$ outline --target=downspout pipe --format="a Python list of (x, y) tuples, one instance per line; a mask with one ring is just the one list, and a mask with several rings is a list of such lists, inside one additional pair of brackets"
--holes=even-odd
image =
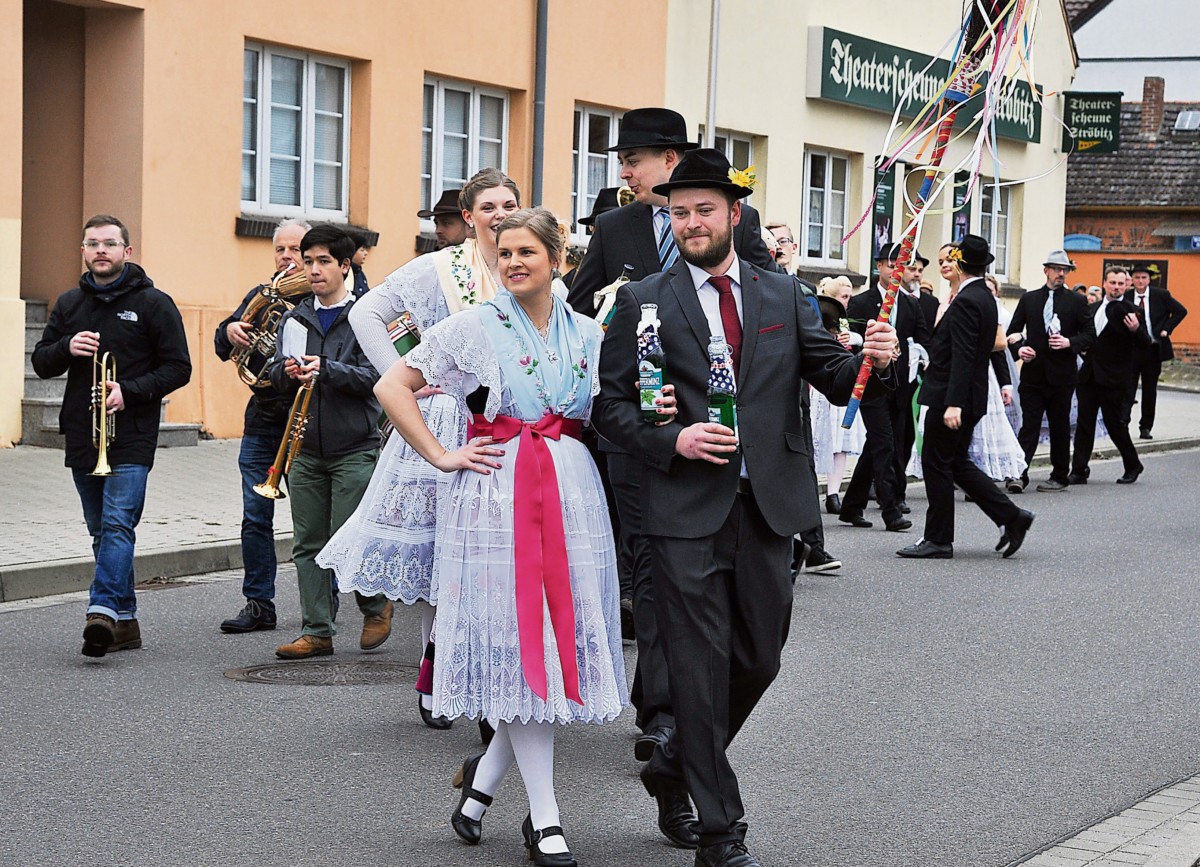
[(541, 205), (543, 192), (545, 119), (548, 31), (548, 12), (549, 0), (537, 0), (536, 11), (536, 34), (535, 79), (533, 115), (532, 168), (530, 199), (531, 205)]

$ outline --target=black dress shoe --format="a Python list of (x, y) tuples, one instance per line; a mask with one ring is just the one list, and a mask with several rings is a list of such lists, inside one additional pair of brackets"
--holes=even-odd
[(1117, 484), (1131, 484), (1137, 481), (1138, 477), (1144, 469), (1144, 466), (1140, 465), (1137, 469), (1132, 471), (1128, 471), (1117, 480)]
[(840, 513), (842, 506), (840, 495), (835, 493), (828, 495), (825, 499), (825, 506), (827, 513), (835, 515)]
[(904, 499), (898, 502), (898, 508), (901, 513), (906, 515), (911, 513), (911, 509)]
[(1152, 440), (1153, 437), (1149, 429), (1143, 428), (1139, 430), (1139, 438), (1143, 440)]
[(452, 787), (463, 790), (460, 801), (450, 820), (454, 831), (467, 845), (479, 845), (481, 838), (481, 819), (473, 819), (463, 814), (462, 809), (468, 799), (477, 801), (486, 808), (492, 805), (493, 797), (475, 790), (472, 786), (478, 764), (484, 754), (480, 753), (465, 760), (463, 766), (456, 772), (452, 782)]
[(264, 606), (258, 600), (247, 600), (246, 604), (237, 616), (223, 621), (220, 625), (220, 630), (225, 633), (246, 633), (258, 630), (276, 630), (277, 620), (275, 611)]
[(905, 532), (913, 526), (912, 521), (906, 518), (900, 517), (886, 522), (885, 523), (885, 530), (893, 532)]
[(545, 828), (534, 830), (532, 823), (531, 816), (527, 815), (522, 825), (522, 831), (528, 856), (533, 863), (539, 867), (577, 867), (578, 862), (569, 850), (562, 853), (545, 853), (541, 851), (539, 844), (545, 838), (555, 836), (564, 837), (563, 829), (559, 826), (549, 826)]
[(435, 716), (431, 710), (427, 710), (421, 702), (422, 695), (418, 695), (418, 705), (420, 716), (424, 724), (428, 727), (437, 730), (446, 730), (451, 728), (453, 724), (451, 720), (444, 716)]
[(1009, 558), (1021, 547), (1027, 532), (1032, 524), (1035, 517), (1034, 513), (1028, 510), (1020, 510), (1017, 517), (1004, 526), (1002, 534), (995, 550), (1003, 552), (1003, 558)]
[(686, 849), (696, 849), (700, 845), (697, 828), (698, 823), (685, 787), (680, 784), (660, 781), (650, 770), (650, 766), (646, 765), (641, 769), (640, 778), (647, 792), (656, 799), (658, 807), (658, 826), (661, 831), (675, 847)]
[(621, 625), (622, 639), (628, 641), (635, 641), (635, 629), (632, 598), (627, 597), (620, 598)]
[(1088, 481), (1088, 475), (1082, 472), (1078, 472), (1072, 471), (1067, 478), (1068, 485), (1086, 485)]
[(922, 539), (916, 544), (907, 547), (895, 552), (899, 557), (912, 559), (953, 559), (953, 544), (941, 544)]
[(697, 852), (694, 863), (695, 867), (761, 867), (760, 862), (749, 854), (745, 844), (741, 841), (738, 840), (702, 847)]
[(874, 524), (870, 521), (865, 519), (861, 511), (857, 512), (846, 512), (838, 514), (838, 520), (841, 522), (857, 528), (871, 528)]
[(650, 760), (656, 748), (665, 747), (671, 734), (671, 728), (666, 726), (657, 726), (640, 735), (636, 739), (634, 748), (635, 758), (639, 761), (645, 762)]
[(1068, 483), (1051, 478), (1046, 481), (1038, 484), (1035, 489), (1039, 492), (1060, 492), (1068, 490)]

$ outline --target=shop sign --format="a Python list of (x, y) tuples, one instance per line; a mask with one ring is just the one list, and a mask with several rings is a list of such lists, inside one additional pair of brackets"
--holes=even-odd
[(1064, 97), (1064, 123), (1062, 152), (1113, 153), (1118, 151), (1120, 146), (1121, 102), (1123, 94), (1119, 92), (1092, 93), (1078, 92), (1065, 92)]
[[(951, 70), (951, 62), (829, 28), (813, 26), (809, 28), (807, 96), (861, 107), (892, 114), (899, 105), (901, 116), (915, 117), (945, 85)], [(1028, 83), (1018, 80), (1006, 89), (996, 113), (996, 131), (999, 136), (1032, 143), (1040, 142), (1042, 107)], [(978, 112), (980, 100), (972, 99), (960, 109), (959, 118), (964, 125)]]

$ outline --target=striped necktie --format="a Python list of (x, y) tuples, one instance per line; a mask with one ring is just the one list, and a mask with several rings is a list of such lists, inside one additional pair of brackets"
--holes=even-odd
[(665, 208), (655, 211), (655, 219), (658, 224), (657, 234), (658, 238), (657, 248), (661, 271), (665, 271), (673, 265), (678, 257), (678, 249), (672, 234), (670, 217)]

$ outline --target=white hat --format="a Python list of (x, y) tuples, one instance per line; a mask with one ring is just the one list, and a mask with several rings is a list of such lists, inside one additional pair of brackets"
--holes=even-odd
[(1050, 252), (1047, 257), (1044, 266), (1051, 266), (1064, 267), (1072, 270), (1076, 270), (1076, 264), (1070, 259), (1065, 251), (1060, 249)]

